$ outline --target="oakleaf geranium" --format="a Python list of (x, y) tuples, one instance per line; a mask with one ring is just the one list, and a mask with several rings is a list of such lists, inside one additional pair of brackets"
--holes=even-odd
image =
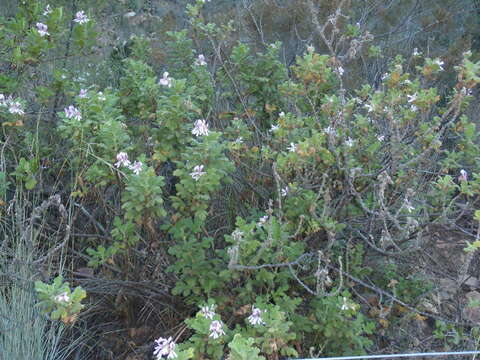
[(153, 354), (156, 356), (157, 360), (159, 360), (163, 358), (169, 359), (173, 359), (177, 358), (177, 354), (175, 353), (175, 349), (176, 345), (171, 336), (167, 339), (161, 337), (156, 340), (155, 341), (154, 350)]
[(70, 105), (70, 106), (64, 109), (65, 113), (65, 116), (70, 119), (74, 118), (75, 119), (79, 121), (82, 119), (82, 116), (79, 110), (72, 105)]
[(209, 133), (208, 125), (206, 122), (206, 120), (200, 119), (199, 119), (195, 121), (194, 125), (194, 129), (192, 130), (192, 134), (196, 136), (207, 136)]
[(223, 329), (223, 325), (221, 321), (215, 320), (211, 322), (210, 329), (210, 333), (209, 337), (211, 337), (214, 339), (216, 339), (223, 335), (225, 335), (225, 331)]
[(196, 181), (198, 181), (200, 177), (206, 174), (207, 173), (203, 171), (204, 167), (204, 165), (198, 165), (194, 167), (193, 172), (190, 173), (190, 176)]
[(89, 20), (89, 19), (84, 12), (85, 11), (79, 11), (75, 14), (75, 18), (73, 21), (79, 24), (84, 24), (90, 21)]
[(252, 306), (252, 313), (248, 318), (249, 323), (252, 325), (264, 325), (265, 323), (261, 317), (261, 315), (263, 311), (258, 308), (257, 308), (254, 306)]

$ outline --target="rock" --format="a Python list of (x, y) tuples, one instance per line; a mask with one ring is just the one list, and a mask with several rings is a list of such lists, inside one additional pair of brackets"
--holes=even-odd
[(459, 277), (458, 282), (459, 284), (470, 287), (472, 289), (477, 289), (480, 287), (479, 280), (478, 278), (468, 275), (464, 275)]

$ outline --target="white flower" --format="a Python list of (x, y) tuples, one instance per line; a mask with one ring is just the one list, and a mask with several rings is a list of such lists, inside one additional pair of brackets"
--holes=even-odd
[(4, 94), (0, 94), (0, 106), (5, 106), (3, 107), (7, 106), (7, 102)]
[(343, 297), (342, 300), (341, 310), (343, 311), (350, 310), (350, 309), (353, 310), (355, 309), (355, 305), (350, 303), (346, 297)]
[(420, 56), (422, 53), (417, 50), (419, 49), (415, 48), (414, 47), (412, 55), (415, 56)]
[(73, 21), (79, 24), (84, 24), (88, 22), (89, 22), (89, 18), (85, 15), (84, 11), (78, 11), (75, 15), (75, 19)]
[(82, 98), (86, 98), (87, 97), (88, 91), (85, 89), (81, 89), (78, 95), (78, 97)]
[(288, 152), (295, 152), (297, 149), (297, 145), (292, 142), (291, 142), (288, 148), (286, 148), (290, 151)]
[(190, 173), (190, 176), (196, 181), (198, 181), (200, 177), (206, 174), (207, 173), (203, 171), (204, 167), (204, 165), (198, 165), (194, 167), (194, 171)]
[(211, 333), (210, 333), (209, 337), (211, 337), (214, 339), (216, 339), (223, 335), (225, 335), (225, 333), (222, 327), (223, 327), (222, 322), (217, 320), (215, 320), (211, 322), (210, 329), (209, 329)]
[(215, 317), (215, 313), (214, 311), (216, 307), (215, 305), (209, 305), (211, 306), (205, 305), (207, 306), (202, 306), (200, 312), (205, 318), (209, 319), (213, 319), (214, 315)]
[(410, 110), (414, 112), (416, 112), (418, 109), (419, 108), (415, 105), (413, 103), (410, 107)]
[(248, 317), (248, 321), (249, 321), (251, 325), (263, 325), (266, 323), (262, 320), (261, 315), (263, 311), (258, 308), (257, 308), (254, 306), (252, 306), (252, 314)]
[(289, 187), (287, 186), (281, 189), (281, 195), (282, 197), (286, 197), (288, 195), (289, 191)]
[(384, 80), (390, 75), (388, 73), (384, 73), (381, 78), (383, 80)]
[(157, 360), (163, 359), (161, 358), (165, 357), (168, 359), (173, 359), (177, 358), (177, 354), (175, 353), (175, 349), (176, 345), (171, 336), (167, 339), (160, 337), (159, 339), (155, 340), (155, 346), (153, 354), (157, 356)]
[(212, 0), (198, 0), (202, 3), (210, 2)]
[(195, 59), (194, 65), (199, 66), (205, 66), (207, 65), (207, 61), (206, 63), (205, 58), (203, 54), (200, 54), (196, 60)]
[(278, 130), (279, 128), (279, 126), (277, 125), (272, 125), (270, 129), (269, 128), (269, 132), (274, 132)]
[(313, 53), (315, 49), (314, 50), (314, 46), (310, 45), (307, 47), (307, 51), (310, 53)]
[(137, 175), (141, 172), (143, 163), (139, 161), (135, 161), (132, 165), (129, 166), (129, 169), (133, 171), (133, 173)]
[(243, 142), (243, 137), (238, 137), (234, 142), (237, 144), (242, 144)]
[(333, 127), (329, 126), (327, 127), (323, 130), (325, 134), (330, 135), (335, 135), (336, 133), (335, 129)]
[(411, 103), (417, 99), (417, 93), (412, 94), (414, 95), (407, 95), (408, 101), (410, 103)]
[(268, 215), (264, 215), (266, 216), (261, 217), (257, 223), (257, 226), (263, 226), (268, 220), (269, 216)]
[(385, 136), (384, 135), (380, 135), (378, 136), (377, 137), (378, 141), (383, 142), (385, 138)]
[(44, 16), (48, 16), (52, 11), (52, 10), (49, 4), (47, 4), (44, 10), (43, 14)]
[(441, 71), (442, 71), (445, 69), (443, 68), (444, 62), (442, 61), (438, 58), (437, 57), (434, 61), (434, 64), (438, 65)]
[(232, 237), (236, 242), (241, 241), (244, 235), (244, 232), (243, 232), (238, 229), (234, 230), (236, 231), (233, 231), (231, 235)]
[(130, 166), (131, 163), (129, 159), (128, 158), (128, 154), (124, 152), (119, 152), (116, 156), (117, 162), (113, 165), (118, 168), (121, 166)]
[(410, 213), (415, 209), (412, 205), (410, 201), (407, 199), (405, 199), (404, 206), (406, 210)]
[(279, 117), (284, 117), (285, 115), (285, 114), (283, 111), (279, 113)]
[(164, 72), (163, 75), (163, 77), (159, 80), (159, 84), (163, 86), (166, 86), (170, 88), (172, 85), (172, 78), (168, 76), (169, 74), (168, 72)]
[(37, 30), (40, 36), (42, 37), (46, 35), (51, 35), (48, 32), (48, 26), (46, 24), (40, 23), (36, 23)]
[(70, 107), (64, 109), (65, 113), (65, 116), (70, 119), (74, 118), (79, 121), (82, 119), (82, 116), (79, 110), (72, 105), (68, 106)]
[(343, 67), (339, 66), (336, 70), (339, 75), (342, 76), (344, 74), (344, 70)]
[(466, 170), (462, 169), (460, 171), (460, 176), (458, 178), (459, 181), (468, 181), (468, 174)]
[(105, 101), (106, 99), (106, 98), (103, 93), (104, 92), (98, 92), (98, 99), (101, 101)]
[(403, 84), (408, 85), (409, 85), (413, 83), (408, 79), (407, 79), (403, 81)]
[(345, 142), (345, 144), (349, 147), (353, 147), (353, 146), (355, 142), (355, 140), (354, 140), (349, 137)]
[(70, 300), (70, 298), (66, 292), (63, 293), (59, 295), (55, 296), (55, 300), (58, 302), (69, 302)]
[(15, 102), (11, 101), (9, 105), (9, 112), (12, 114), (24, 115), (24, 111), (20, 102)]
[(206, 122), (206, 120), (200, 119), (199, 119), (195, 121), (194, 125), (194, 129), (192, 130), (192, 134), (196, 136), (206, 136), (209, 134), (208, 125)]
[(368, 112), (372, 112), (374, 110), (372, 105), (370, 104), (365, 104), (364, 106), (367, 110)]

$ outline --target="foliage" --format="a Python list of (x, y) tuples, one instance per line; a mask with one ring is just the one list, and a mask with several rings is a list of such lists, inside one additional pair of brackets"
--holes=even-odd
[(66, 324), (72, 324), (76, 319), (78, 314), (84, 306), (80, 303), (86, 296), (86, 292), (81, 287), (77, 287), (72, 291), (69, 286), (68, 282), (63, 282), (63, 276), (57, 276), (51, 285), (38, 281), (35, 282), (35, 289), (38, 294), (39, 301), (38, 306), (54, 320), (59, 319)]
[[(92, 266), (113, 284), (143, 284), (163, 278), (165, 293), (148, 284), (148, 301), (168, 292), (189, 311), (174, 313), (174, 323), (185, 323), (175, 341), (185, 334), (175, 351), (179, 358), (221, 359), (227, 353), (230, 359), (273, 359), (304, 355), (311, 347), (326, 355), (363, 354), (374, 345), (375, 328), (386, 324), (376, 320), (356, 285), (366, 286), (380, 294), (391, 291), (390, 300), (415, 304), (431, 285), (397, 259), (423, 248), (426, 229), (432, 225), (456, 226), (462, 221), (478, 224), (479, 150), (476, 126), (466, 115), (474, 87), (480, 82), (480, 64), (466, 51), (455, 68), (456, 79), (445, 90), (437, 83), (447, 67), (441, 58), (395, 56), (377, 84), (367, 83), (355, 89), (346, 88), (349, 61), (372, 37), (359, 26), (347, 22), (340, 9), (317, 32), (324, 38), (330, 53), (321, 54), (311, 45), (288, 66), (281, 58), (282, 43), (263, 44), (261, 50), (235, 38), (233, 23), (215, 24), (204, 17), (205, 0), (188, 4), (189, 27), (166, 33), (164, 63), (151, 61), (154, 49), (149, 37), (133, 36), (123, 59), (115, 59), (119, 72), (106, 87), (63, 65), (50, 69), (40, 58), (58, 54), (60, 44), (67, 42), (67, 56), (87, 56), (100, 42), (91, 12), (80, 10), (67, 16), (67, 8), (57, 6), (48, 11), (41, 2), (23, 1), (12, 20), (0, 19), (1, 68), (9, 69), (0, 78), (0, 102), (1, 140), (8, 152), (0, 181), (0, 194), (4, 199), (13, 185), (44, 197), (52, 180), (72, 205), (75, 231), (70, 254), (80, 254), (86, 258), (71, 258), (75, 266)], [(87, 292), (79, 286), (72, 290), (60, 275), (52, 283), (35, 282), (40, 307), (54, 319), (73, 324), (81, 309)], [(382, 49), (372, 44), (367, 51), (372, 62), (382, 58)], [(163, 338), (157, 345), (160, 359), (174, 342)], [(38, 70), (47, 73), (32, 90), (29, 83)], [(467, 250), (478, 249), (478, 234)], [(114, 303), (120, 305), (124, 296), (119, 290)], [(133, 297), (125, 302), (135, 309)], [(195, 306), (206, 304), (193, 316)]]

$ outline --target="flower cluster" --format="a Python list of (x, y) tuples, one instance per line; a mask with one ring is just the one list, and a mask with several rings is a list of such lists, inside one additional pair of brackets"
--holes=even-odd
[(222, 322), (218, 320), (214, 320), (210, 325), (210, 333), (209, 337), (216, 339), (223, 335), (225, 335), (225, 331), (223, 329), (223, 324)]
[(466, 170), (462, 169), (460, 171), (460, 177), (459, 175), (458, 179), (460, 182), (464, 181), (468, 181), (468, 174)]
[(81, 89), (78, 95), (79, 98), (86, 98), (88, 94), (88, 91), (85, 89)]
[(172, 80), (174, 80), (170, 77), (168, 72), (164, 72), (163, 75), (163, 77), (159, 80), (159, 84), (163, 86), (166, 86), (170, 88), (172, 85)]
[(156, 356), (157, 360), (159, 360), (163, 358), (169, 359), (173, 359), (177, 358), (177, 354), (175, 353), (175, 349), (176, 345), (171, 336), (167, 339), (161, 337), (156, 340), (155, 341), (155, 345), (153, 354)]
[(262, 312), (265, 312), (254, 306), (252, 306), (252, 313), (248, 318), (248, 320), (250, 324), (255, 326), (258, 325), (264, 325), (265, 323), (261, 317)]
[(204, 165), (198, 165), (194, 167), (193, 172), (190, 173), (190, 176), (196, 181), (198, 181), (200, 177), (206, 174), (207, 173), (203, 171), (204, 167)]
[(192, 130), (192, 134), (198, 137), (199, 136), (207, 136), (209, 133), (208, 125), (206, 122), (206, 120), (200, 119), (199, 119), (195, 121), (194, 125), (194, 129)]
[(345, 297), (342, 298), (342, 303), (341, 307), (340, 307), (342, 311), (353, 310), (355, 310), (356, 307), (355, 304), (352, 303), (348, 301), (349, 300)]
[(257, 226), (262, 226), (268, 221), (269, 217), (270, 216), (266, 215), (262, 217), (261, 217), (257, 223)]
[(24, 115), (24, 111), (21, 103), (20, 102), (13, 99), (12, 96), (5, 97), (5, 95), (4, 94), (0, 94), (0, 107), (8, 107), (8, 110), (11, 114)]
[(132, 164), (128, 157), (128, 154), (124, 152), (119, 152), (116, 157), (117, 161), (114, 165), (115, 167), (119, 168), (122, 166), (127, 167), (131, 170), (132, 170), (134, 174), (138, 175), (141, 172), (143, 163), (139, 161), (136, 161)]
[(84, 24), (88, 22), (89, 22), (90, 19), (85, 15), (84, 11), (79, 11), (75, 14), (75, 18), (73, 21), (79, 24)]
[(67, 118), (71, 119), (73, 118), (79, 121), (82, 119), (82, 116), (80, 111), (72, 105), (70, 105), (70, 106), (64, 109), (65, 115)]
[(38, 22), (37, 24), (36, 22), (37, 31), (41, 37), (43, 37), (47, 35), (50, 35), (48, 31), (48, 26), (45, 24)]
[(52, 11), (52, 10), (49, 4), (47, 4), (43, 12), (44, 17), (45, 16), (48, 16)]
[(205, 60), (205, 56), (202, 54), (200, 54), (196, 60), (195, 59), (194, 65), (199, 66), (206, 66), (207, 64), (207, 62)]
[[(209, 329), (210, 332), (209, 337), (215, 339), (217, 339), (223, 335), (225, 335), (224, 325), (221, 320), (213, 320), (215, 316), (215, 305), (205, 305), (200, 308), (200, 314), (211, 321)], [(262, 315), (265, 311), (258, 308), (252, 305), (252, 313), (247, 319), (250, 324), (254, 326), (261, 325), (265, 325)]]
[(58, 302), (63, 302), (68, 303), (70, 300), (70, 298), (66, 292), (63, 293), (59, 295), (55, 296), (55, 300)]
[(444, 62), (438, 58), (436, 58), (433, 63), (437, 65), (438, 65), (439, 69), (442, 71), (445, 69), (443, 68)]
[(215, 310), (216, 306), (214, 305), (204, 305), (206, 306), (202, 306), (200, 312), (205, 318), (209, 319), (213, 319), (213, 318), (215, 315)]

